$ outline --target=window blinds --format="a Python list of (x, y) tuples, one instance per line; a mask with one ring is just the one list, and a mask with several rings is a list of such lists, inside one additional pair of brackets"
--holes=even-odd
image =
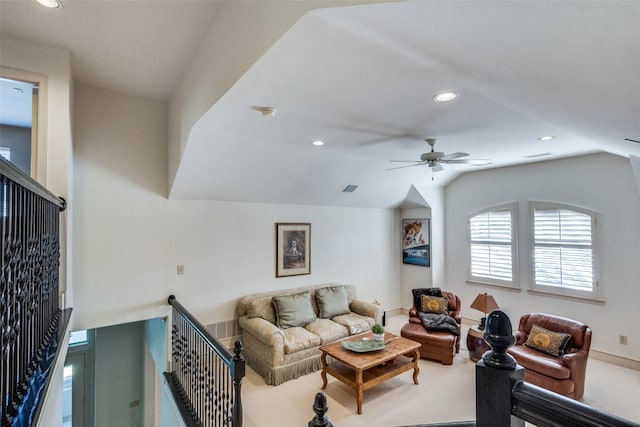
[(566, 209), (543, 207), (534, 207), (534, 265), (535, 285), (553, 286), (577, 290), (593, 291), (594, 279), (592, 238), (592, 215)]
[(471, 276), (482, 277), (507, 281), (511, 281), (513, 273), (512, 259), (513, 219), (511, 210), (494, 210), (477, 215), (469, 219), (471, 246)]

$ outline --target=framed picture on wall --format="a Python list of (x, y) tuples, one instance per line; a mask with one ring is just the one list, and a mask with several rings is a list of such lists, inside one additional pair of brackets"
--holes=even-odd
[(276, 277), (281, 277), (310, 274), (310, 243), (311, 223), (276, 223)]
[(409, 264), (430, 267), (430, 219), (402, 219), (402, 256), (404, 264)]

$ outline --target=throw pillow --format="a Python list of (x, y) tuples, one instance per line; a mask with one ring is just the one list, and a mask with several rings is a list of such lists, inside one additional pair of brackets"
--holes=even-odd
[(275, 310), (277, 326), (283, 329), (299, 326), (305, 326), (317, 318), (311, 304), (310, 293), (307, 291), (296, 294), (280, 296), (276, 296), (271, 299)]
[(422, 306), (422, 302), (421, 297), (423, 295), (427, 295), (439, 297), (442, 297), (441, 288), (417, 288), (412, 290), (414, 305), (414, 307), (419, 310), (420, 310)]
[(427, 295), (422, 295), (421, 300), (421, 311), (428, 313), (446, 314), (448, 311), (448, 298), (444, 297), (435, 297)]
[(255, 318), (260, 317), (275, 325), (276, 323), (276, 319), (273, 305), (272, 304), (272, 298), (266, 297), (260, 297), (251, 301), (247, 306), (247, 314), (249, 318)]
[(561, 356), (564, 352), (565, 347), (571, 337), (569, 334), (550, 331), (536, 324), (533, 324), (527, 340), (524, 344), (529, 347), (553, 356)]
[(350, 312), (348, 301), (347, 292), (345, 286), (332, 286), (330, 287), (320, 288), (315, 291), (315, 295), (319, 313), (319, 317), (327, 319), (338, 315), (347, 314)]

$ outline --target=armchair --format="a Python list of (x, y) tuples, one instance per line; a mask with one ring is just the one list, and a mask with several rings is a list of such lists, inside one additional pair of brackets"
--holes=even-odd
[[(520, 319), (518, 329), (515, 333), (516, 344), (507, 351), (516, 359), (517, 363), (525, 368), (525, 381), (574, 399), (579, 399), (583, 397), (587, 362), (590, 348), (592, 332), (588, 326), (577, 321), (557, 316), (539, 313), (524, 314)], [(535, 348), (541, 346), (544, 351), (549, 351), (548, 344), (552, 347), (554, 339), (561, 339), (553, 332), (568, 334), (565, 340), (564, 351), (561, 343), (556, 355), (548, 354)], [(533, 325), (546, 329), (530, 339)]]
[(424, 327), (420, 317), (421, 305), (420, 301), (421, 289), (416, 289), (412, 290), (414, 297), (414, 305), (409, 311), (409, 316), (408, 323), (403, 326), (401, 330), (401, 336), (415, 341), (421, 343), (420, 353), (420, 357), (424, 359), (431, 359), (439, 361), (444, 365), (452, 365), (455, 354), (459, 352), (460, 346), (460, 339), (461, 307), (460, 298), (451, 292), (441, 291), (437, 288), (426, 288), (447, 298), (448, 305), (444, 313), (455, 321), (450, 323), (457, 326), (457, 334), (447, 330), (429, 330)]

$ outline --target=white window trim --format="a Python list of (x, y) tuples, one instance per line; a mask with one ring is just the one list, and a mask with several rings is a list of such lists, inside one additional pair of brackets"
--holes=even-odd
[[(530, 229), (531, 235), (530, 258), (530, 292), (569, 297), (598, 301), (602, 301), (599, 283), (599, 262), (596, 225), (597, 225), (597, 212), (577, 206), (552, 202), (530, 201)], [(560, 209), (573, 211), (588, 215), (591, 219), (591, 239), (593, 282), (593, 287), (591, 291), (570, 289), (557, 286), (542, 285), (536, 284), (535, 271), (535, 261), (534, 257), (536, 244), (535, 239), (535, 215), (534, 211), (536, 207), (541, 208)]]
[(47, 159), (47, 119), (48, 115), (47, 111), (48, 99), (48, 78), (44, 75), (24, 70), (16, 69), (0, 65), (0, 77), (36, 84), (38, 86), (37, 99), (37, 104), (33, 105), (34, 122), (32, 124), (31, 170), (31, 177), (46, 187), (47, 185), (46, 179), (47, 175), (46, 163)]
[[(472, 213), (467, 216), (467, 278), (466, 283), (473, 285), (489, 285), (502, 287), (519, 289), (518, 280), (518, 241), (517, 237), (518, 233), (517, 208), (517, 202), (511, 202), (489, 207)], [(501, 210), (508, 210), (511, 212), (512, 224), (511, 230), (512, 234), (511, 245), (512, 267), (512, 277), (511, 281), (471, 275), (471, 243), (470, 222), (471, 218), (481, 214), (493, 211), (499, 211)]]

